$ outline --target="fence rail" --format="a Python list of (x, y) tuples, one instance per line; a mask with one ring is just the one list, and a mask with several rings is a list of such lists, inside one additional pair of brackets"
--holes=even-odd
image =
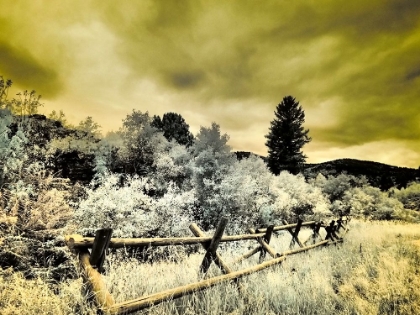
[[(107, 314), (127, 314), (156, 305), (162, 302), (188, 295), (211, 287), (223, 282), (236, 280), (242, 277), (267, 268), (280, 263), (288, 256), (307, 251), (319, 247), (337, 243), (343, 240), (340, 229), (347, 232), (347, 224), (349, 220), (341, 218), (328, 224), (321, 222), (312, 221), (304, 222), (300, 220), (293, 224), (283, 221), (284, 225), (278, 226), (272, 225), (266, 228), (249, 229), (250, 234), (223, 236), (224, 230), (228, 222), (227, 218), (222, 218), (213, 236), (209, 237), (194, 223), (190, 225), (190, 230), (196, 237), (166, 238), (111, 238), (112, 229), (102, 229), (97, 231), (95, 237), (84, 237), (80, 235), (69, 235), (65, 237), (66, 244), (75, 252), (79, 254), (79, 263), (84, 272), (85, 279), (94, 293), (98, 306)], [(202, 274), (206, 273), (213, 261), (220, 268), (222, 275), (149, 295), (121, 303), (115, 303), (114, 299), (107, 289), (101, 277), (102, 268), (107, 248), (137, 247), (152, 246), (187, 245), (200, 244), (207, 250), (199, 268)], [(258, 241), (258, 246), (235, 260), (235, 264), (260, 252), (260, 263), (254, 266), (234, 272), (225, 262), (217, 251), (220, 242), (244, 241), (242, 240), (254, 240)], [(269, 245), (273, 232), (287, 230), (291, 234), (292, 239), (288, 250), (280, 253)], [(298, 237), (302, 227), (308, 227), (312, 229), (313, 235), (303, 242)], [(321, 240), (319, 232), (322, 227), (326, 232), (325, 240)], [(269, 261), (264, 261), (267, 253), (272, 257)], [(297, 244), (300, 248), (294, 248)], [(88, 248), (92, 248), (90, 253)]]

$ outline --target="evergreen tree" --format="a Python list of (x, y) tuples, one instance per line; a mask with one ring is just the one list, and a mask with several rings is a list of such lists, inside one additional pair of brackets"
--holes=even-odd
[(152, 126), (163, 132), (163, 134), (168, 141), (171, 141), (173, 138), (178, 144), (184, 145), (188, 147), (192, 145), (194, 138), (192, 134), (189, 130), (189, 126), (181, 115), (173, 112), (163, 114), (162, 120), (159, 116), (154, 116), (150, 126)]
[(286, 170), (296, 175), (301, 169), (307, 157), (300, 151), (304, 144), (308, 143), (311, 139), (308, 135), (309, 130), (305, 130), (302, 125), (305, 120), (305, 115), (303, 109), (295, 99), (291, 96), (285, 96), (281, 103), (277, 105), (275, 113), (275, 119), (271, 123), (269, 132), (266, 136), (267, 139), (266, 144), (268, 151), (267, 163), (269, 168), (274, 174), (278, 175), (282, 170)]

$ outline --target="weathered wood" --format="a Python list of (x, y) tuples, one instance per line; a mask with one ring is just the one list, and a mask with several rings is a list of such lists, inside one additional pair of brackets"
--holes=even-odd
[(262, 263), (252, 267), (237, 271), (224, 275), (204, 280), (194, 283), (157, 293), (121, 303), (116, 304), (109, 309), (108, 310), (111, 315), (127, 314), (159, 304), (165, 301), (171, 300), (203, 290), (204, 290), (220, 283), (227, 281), (235, 280), (247, 275), (254, 273), (283, 262), (287, 258), (285, 257), (302, 252), (324, 245), (330, 244), (330, 241), (323, 241), (313, 245), (285, 252), (281, 254), (281, 256)]
[(103, 309), (108, 309), (114, 305), (115, 303), (114, 299), (107, 289), (105, 283), (104, 283), (100, 274), (90, 263), (90, 255), (87, 249), (81, 249), (79, 252), (79, 258), (80, 264), (84, 272), (84, 276), (86, 281), (95, 295), (95, 299), (98, 306)]
[(306, 246), (307, 242), (308, 243), (311, 239), (313, 243), (315, 243), (317, 238), (321, 238), (320, 234), (319, 236), (319, 231), (321, 227), (321, 223), (319, 222), (313, 226), (313, 232), (312, 236), (311, 236), (304, 242), (302, 243)]
[(300, 231), (303, 222), (304, 221), (299, 218), (298, 219), (297, 225), (292, 235), (292, 240), (289, 247), (291, 248), (296, 244), (294, 243), (298, 243), (300, 247), (304, 247), (304, 246), (300, 240), (299, 241), (298, 235)]
[(228, 218), (222, 218), (219, 223), (217, 227), (213, 237), (207, 249), (207, 251), (200, 266), (200, 270), (203, 274), (207, 273), (212, 261), (214, 261), (216, 256), (216, 251), (219, 245), (219, 244), (224, 232), (224, 230), (228, 222)]
[[(292, 241), (290, 245), (291, 248), (294, 244), (295, 241), (300, 247), (304, 247), (304, 246), (298, 237), (298, 234), (300, 230), (301, 226), (303, 226), (303, 224), (302, 220), (298, 219), (298, 221), (295, 225), (296, 228), (295, 231), (290, 228), (287, 228), (287, 229), (292, 236)], [(287, 226), (289, 225), (286, 220), (281, 221)], [(297, 234), (296, 232), (297, 230)]]
[[(269, 253), (271, 257), (276, 258), (278, 255), (274, 249), (269, 245), (268, 245), (262, 237), (257, 238), (257, 240), (260, 244), (262, 247), (262, 249)], [(255, 230), (251, 228), (249, 228), (249, 230), (251, 233), (255, 232)]]
[(300, 248), (295, 249), (286, 251), (281, 253), (279, 256), (280, 257), (284, 256), (288, 256), (302, 252), (318, 247), (323, 245), (327, 245), (332, 244), (332, 242), (327, 240), (326, 240), (307, 246)]
[(280, 263), (286, 259), (282, 256), (262, 263), (255, 266), (238, 271), (204, 280), (194, 283), (163, 291), (163, 292), (152, 294), (147, 296), (117, 304), (108, 309), (108, 312), (113, 315), (131, 313), (160, 303), (187, 295), (210, 288), (220, 283), (237, 279)]
[(256, 248), (241, 256), (234, 261), (232, 262), (235, 264), (236, 264), (248, 258), (261, 251), (262, 250), (260, 246)]
[[(213, 238), (210, 236), (203, 237), (191, 237), (169, 238), (111, 238), (109, 245), (109, 248), (122, 248), (130, 246), (133, 247), (140, 247), (178, 245), (182, 245), (201, 244), (210, 242)], [(65, 240), (68, 245), (72, 244), (73, 248), (81, 248), (85, 247), (89, 248), (93, 247), (94, 237), (85, 237), (76, 234), (65, 236)], [(226, 236), (221, 238), (220, 242), (228, 242), (256, 239), (265, 235), (265, 233), (258, 233), (256, 234), (250, 234)]]
[[(221, 269), (223, 273), (231, 273), (232, 271), (223, 260), (220, 255), (216, 252), (215, 255), (214, 261), (217, 266)], [(205, 235), (198, 226), (194, 223), (189, 227), (193, 234), (198, 237), (205, 237)], [(203, 247), (207, 250), (208, 250), (209, 244), (203, 243), (202, 242)]]
[[(273, 230), (273, 231), (277, 232), (276, 231), (286, 230), (294, 228), (297, 226), (297, 223), (292, 224), (288, 224), (287, 222), (287, 224), (280, 226), (275, 226)], [(307, 222), (302, 222), (301, 226), (308, 226), (312, 225), (316, 223), (316, 221), (309, 221)], [(260, 228), (255, 231), (258, 233), (266, 232), (267, 230), (267, 228)]]
[(335, 239), (339, 239), (335, 232), (336, 227), (335, 224), (335, 220), (331, 221), (330, 225), (325, 227), (327, 234), (325, 239), (327, 240), (331, 239), (333, 242)]
[[(264, 241), (268, 244), (270, 243), (273, 231), (274, 225), (270, 225), (267, 229), (266, 233), (264, 237)], [(260, 264), (263, 261), (266, 255), (266, 251), (262, 250), (260, 253)]]
[(96, 268), (99, 272), (102, 272), (102, 267), (105, 259), (106, 251), (108, 247), (111, 237), (112, 233), (112, 229), (108, 228), (106, 229), (101, 229), (96, 231), (96, 233), (90, 257), (90, 262), (92, 266)]

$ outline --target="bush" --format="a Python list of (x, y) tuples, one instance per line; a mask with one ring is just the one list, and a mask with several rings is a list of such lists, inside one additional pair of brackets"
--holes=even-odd
[(395, 189), (391, 190), (390, 194), (401, 202), (403, 203), (405, 209), (408, 209), (420, 211), (420, 183), (416, 182), (414, 182), (409, 184), (406, 188), (402, 188), (401, 190)]
[(403, 206), (397, 199), (389, 197), (388, 194), (383, 192), (378, 188), (367, 185), (353, 188), (345, 192), (342, 200), (338, 200), (333, 203), (333, 212), (347, 215), (364, 216), (372, 219), (383, 220), (389, 220), (394, 218), (402, 211)]
[(180, 193), (172, 184), (164, 196), (158, 199), (151, 198), (148, 194), (153, 188), (153, 182), (147, 178), (127, 177), (122, 185), (120, 175), (110, 174), (101, 179), (101, 183), (93, 182), (86, 192), (87, 198), (80, 202), (75, 213), (74, 221), (82, 234), (93, 235), (98, 228), (112, 228), (114, 237), (137, 237), (172, 236), (180, 234), (185, 235), (186, 223), (190, 221), (190, 210), (194, 202), (193, 192)]

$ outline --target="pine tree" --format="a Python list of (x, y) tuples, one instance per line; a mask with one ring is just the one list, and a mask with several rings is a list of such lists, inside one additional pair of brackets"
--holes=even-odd
[(268, 151), (267, 163), (269, 168), (274, 174), (278, 175), (282, 170), (286, 170), (296, 175), (301, 169), (307, 157), (301, 151), (302, 147), (312, 139), (308, 136), (309, 130), (305, 130), (302, 125), (305, 121), (305, 115), (303, 109), (295, 99), (291, 96), (285, 96), (281, 103), (277, 105), (275, 113), (275, 119), (271, 123), (269, 132), (266, 136), (267, 139), (266, 144)]
[(192, 134), (189, 130), (189, 126), (181, 115), (173, 112), (163, 114), (162, 120), (159, 116), (154, 116), (150, 126), (152, 126), (163, 132), (164, 137), (169, 141), (174, 139), (178, 144), (184, 145), (188, 147), (192, 145), (194, 138)]

